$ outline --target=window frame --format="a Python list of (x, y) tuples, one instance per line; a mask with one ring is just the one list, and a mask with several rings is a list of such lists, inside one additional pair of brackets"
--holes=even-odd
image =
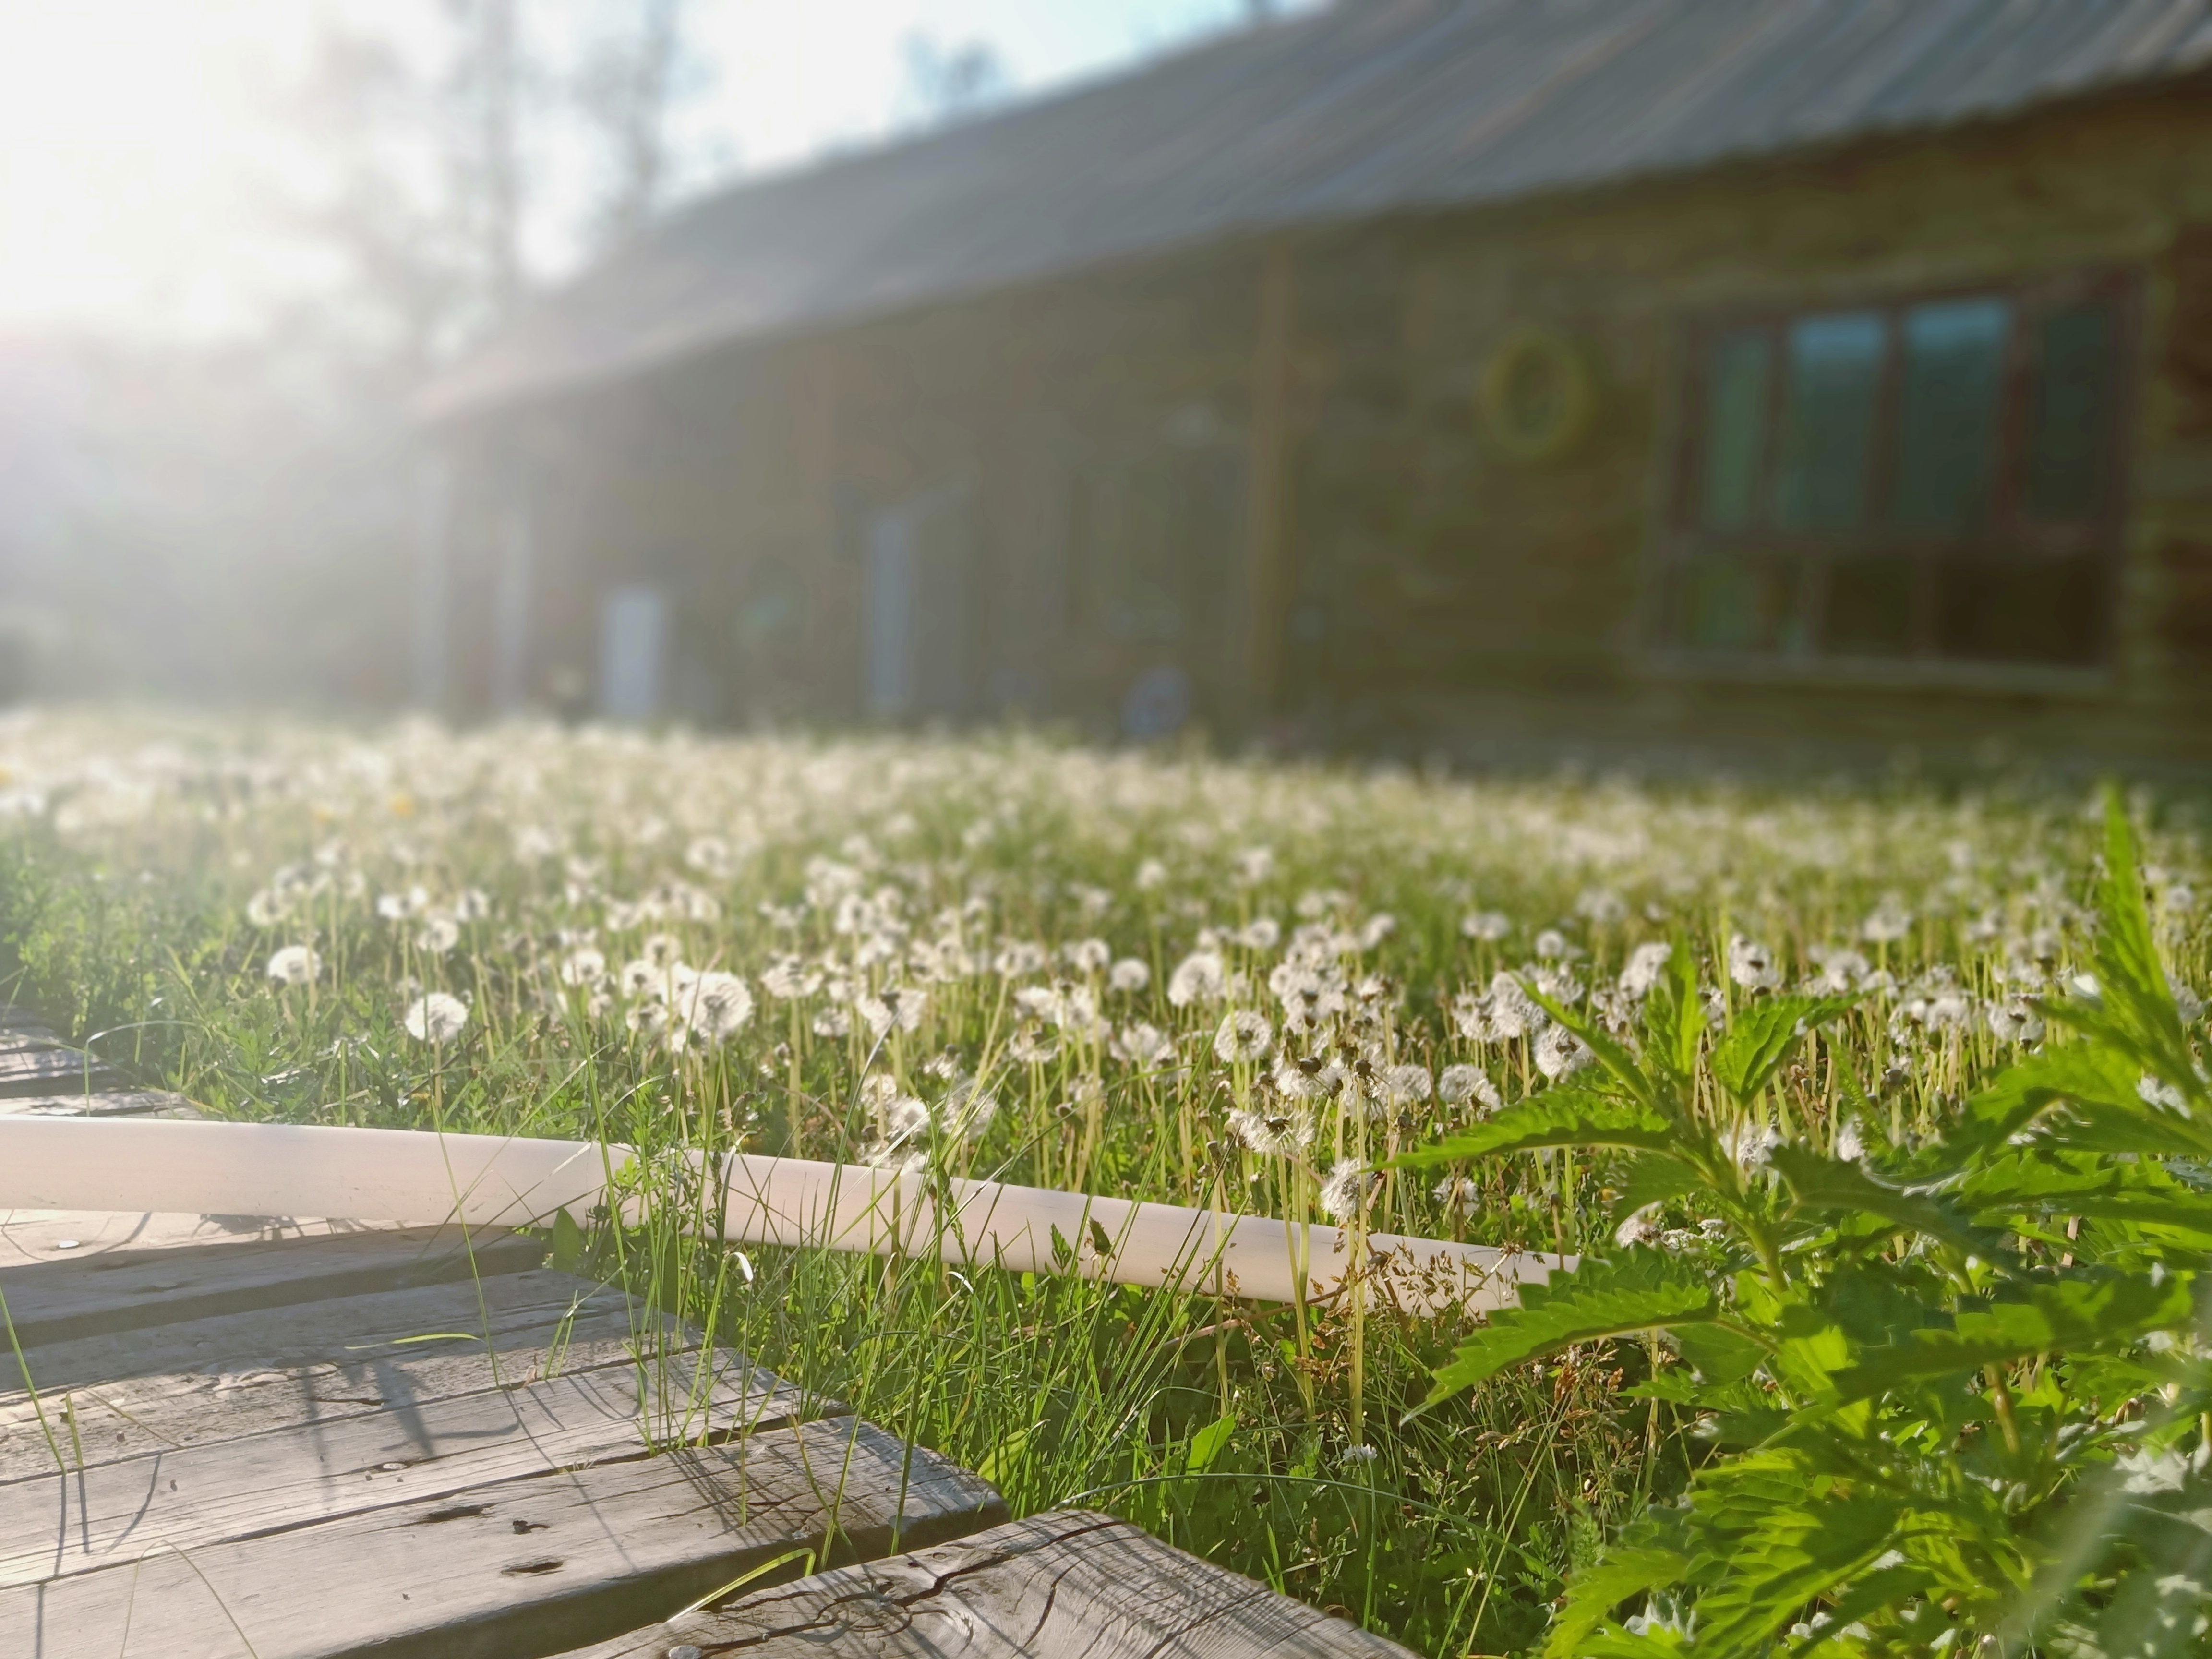
[[(1677, 324), (1673, 431), (1663, 434), (1653, 556), (1648, 560), (1644, 635), (1647, 667), (1680, 678), (1825, 679), (1847, 683), (2094, 691), (2110, 688), (2117, 652), (2119, 590), (2136, 433), (2142, 296), (2141, 274), (2130, 267), (2097, 266), (2026, 278), (1858, 290), (1706, 308), (1684, 315)], [(2013, 310), (2000, 371), (1994, 469), (1987, 507), (1978, 523), (1964, 527), (1913, 527), (1893, 521), (1907, 313), (1924, 305), (2000, 298)], [(1784, 527), (1776, 517), (1789, 392), (1789, 336), (1792, 325), (1810, 316), (1859, 311), (1878, 313), (1885, 331), (1863, 489), (1866, 507), (1860, 525), (1845, 532)], [(2024, 511), (2038, 383), (2033, 360), (2041, 327), (2070, 306), (2104, 303), (2113, 316), (2109, 415), (2102, 435), (2101, 498), (2089, 516), (2062, 524), (2033, 520)], [(1943, 571), (1954, 565), (2053, 562), (2092, 561), (2101, 612), (2090, 656), (2081, 662), (2007, 660), (1943, 653), (1940, 633)], [(1741, 526), (1713, 527), (1703, 522), (1715, 346), (1729, 335), (1755, 335), (1766, 340), (1769, 366), (1753, 513)], [(1682, 639), (1675, 601), (1686, 568), (1702, 556), (1733, 553), (1769, 560), (1785, 569), (1795, 586), (1777, 632), (1784, 635), (1770, 648), (1735, 649), (1692, 644)], [(1902, 655), (1853, 654), (1821, 647), (1837, 564), (1843, 558), (1887, 554), (1911, 561), (1910, 645)]]

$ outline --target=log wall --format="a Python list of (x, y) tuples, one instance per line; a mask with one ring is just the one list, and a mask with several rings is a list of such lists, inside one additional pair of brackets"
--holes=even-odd
[[(906, 717), (973, 719), (1017, 712), (1107, 733), (1125, 723), (1132, 684), (1165, 664), (1188, 680), (1194, 716), (1221, 733), (1272, 732), (1286, 742), (1480, 754), (1548, 746), (1817, 748), (1824, 753), (2067, 751), (2195, 763), (2212, 749), (2212, 104), (2179, 95), (2085, 104), (2019, 120), (1489, 211), (1413, 216), (1247, 241), (854, 326), (830, 337), (723, 353), (505, 423), (545, 526), (530, 674), (539, 687), (591, 676), (598, 594), (629, 580), (663, 582), (680, 597), (670, 711), (709, 722), (867, 715), (871, 538), (884, 509), (933, 500), (930, 581), (957, 581), (962, 628), (933, 635), (958, 663)], [(2095, 268), (2126, 269), (2140, 279), (2118, 645), (2102, 672), (1966, 688), (1680, 675), (1652, 650), (1648, 571), (1675, 443), (1685, 320), (1720, 308), (1862, 302)], [(1537, 323), (1583, 344), (1599, 386), (1595, 423), (1570, 454), (1533, 465), (1502, 454), (1478, 417), (1477, 385), (1500, 339)]]

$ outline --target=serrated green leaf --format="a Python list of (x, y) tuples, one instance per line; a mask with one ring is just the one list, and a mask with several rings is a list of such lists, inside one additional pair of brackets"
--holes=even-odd
[(1573, 1272), (1520, 1286), (1520, 1306), (1500, 1310), (1456, 1350), (1455, 1358), (1438, 1370), (1423, 1409), (1503, 1370), (1577, 1344), (1716, 1319), (1721, 1312), (1719, 1298), (1703, 1274), (1689, 1263), (1657, 1251), (1636, 1249), (1614, 1260), (1589, 1260)]
[(1825, 1610), (1832, 1630), (1903, 1604), (1910, 1599), (1928, 1593), (1937, 1583), (1934, 1574), (1917, 1563), (1906, 1562), (1856, 1575), (1846, 1588), (1836, 1594)]
[(1801, 1211), (1823, 1212), (1856, 1211), (1869, 1212), (1970, 1254), (1994, 1256), (2002, 1243), (1999, 1234), (1975, 1226), (1958, 1206), (1926, 1194), (1916, 1194), (1878, 1180), (1861, 1164), (1828, 1158), (1802, 1146), (1782, 1146), (1771, 1150), (1771, 1163), (1790, 1188)]
[(2150, 1275), (2085, 1277), (2021, 1283), (2008, 1287), (2005, 1298), (1958, 1311), (1952, 1330), (1921, 1330), (1893, 1346), (1862, 1351), (1858, 1362), (1835, 1377), (1836, 1399), (1845, 1401), (1878, 1395), (1904, 1380), (1965, 1374), (1982, 1368), (2057, 1352), (2078, 1357), (2120, 1351), (2154, 1332), (2182, 1330), (2193, 1318), (2193, 1276), (2171, 1273), (2154, 1285)]
[(2075, 1217), (2169, 1229), (2212, 1239), (2212, 1195), (2198, 1193), (2174, 1179), (2158, 1163), (2140, 1159), (2124, 1164), (2080, 1158), (2061, 1162), (2014, 1154), (1970, 1172), (1957, 1188), (1959, 1201), (1978, 1215), (1995, 1220)]
[(1531, 984), (1526, 988), (1528, 994), (1546, 1013), (1589, 1048), (1598, 1066), (1635, 1100), (1656, 1112), (1669, 1103), (1669, 1093), (1645, 1072), (1632, 1052), (1596, 1024), (1580, 1016), (1538, 988)]
[[(1972, 1098), (1947, 1141), (1947, 1167), (1959, 1169), (1999, 1154), (1997, 1148), (2033, 1128), (2039, 1138), (2062, 1148), (2077, 1138), (2074, 1123), (2108, 1124), (2143, 1119), (2150, 1111), (2136, 1091), (2142, 1072), (2138, 1061), (2094, 1042), (2054, 1045), (2006, 1070)], [(2063, 1116), (2053, 1114), (2060, 1107), (2068, 1109)]]
[(2142, 1050), (2157, 1062), (2148, 1067), (2202, 1104), (2207, 1099), (2205, 1085), (2195, 1076), (2185, 1032), (2158, 951), (2146, 903), (2135, 837), (2117, 788), (2106, 788), (2105, 866), (2097, 890), (2100, 923), (2094, 957), (2100, 1000)]
[(1699, 992), (1696, 963), (1685, 940), (1679, 934), (1674, 940), (1667, 964), (1646, 996), (1644, 1019), (1648, 1056), (1671, 1073), (1678, 1086), (1686, 1087), (1696, 1074), (1697, 1061), (1706, 1024), (1706, 1012)]
[(1673, 1333), (1684, 1359), (1694, 1369), (1702, 1381), (1710, 1385), (1722, 1386), (1749, 1377), (1766, 1354), (1766, 1350), (1752, 1338), (1718, 1322), (1698, 1325), (1683, 1325)]
[(1678, 1144), (1678, 1133), (1669, 1120), (1645, 1106), (1568, 1085), (1527, 1098), (1463, 1133), (1401, 1155), (1383, 1168), (1420, 1169), (1462, 1159), (1565, 1146), (1608, 1146), (1651, 1152), (1671, 1152)]
[(1752, 1659), (1765, 1653), (1768, 1643), (1798, 1618), (1801, 1608), (1871, 1564), (1888, 1548), (1901, 1513), (1897, 1501), (1880, 1494), (1824, 1503), (1806, 1503), (1800, 1486), (1795, 1503), (1767, 1510), (1734, 1542), (1723, 1578), (1699, 1595), (1695, 1651), (1715, 1659)]
[(1679, 1582), (1687, 1565), (1687, 1558), (1674, 1548), (1649, 1546), (1610, 1548), (1596, 1563), (1574, 1574), (1547, 1634), (1543, 1651), (1547, 1659), (1576, 1659), (1586, 1650), (1583, 1643), (1607, 1618), (1613, 1608), (1631, 1597)]
[(1712, 1054), (1710, 1068), (1714, 1079), (1735, 1099), (1747, 1102), (1764, 1088), (1807, 1034), (1853, 1006), (1854, 999), (1790, 996), (1760, 1001), (1738, 1012)]
[(1632, 1159), (1622, 1174), (1612, 1218), (1616, 1226), (1634, 1213), (1648, 1206), (1698, 1189), (1702, 1183), (1696, 1171), (1677, 1158), (1648, 1153)]
[(1687, 1640), (1680, 1632), (1662, 1626), (1650, 1626), (1640, 1632), (1631, 1632), (1621, 1626), (1607, 1624), (1589, 1634), (1577, 1650), (1578, 1659), (1674, 1659), (1688, 1651)]

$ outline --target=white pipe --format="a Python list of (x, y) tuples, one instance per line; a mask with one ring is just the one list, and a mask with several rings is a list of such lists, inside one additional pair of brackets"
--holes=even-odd
[[(422, 1225), (514, 1226), (548, 1220), (557, 1209), (583, 1219), (635, 1155), (621, 1145), (386, 1130), (186, 1121), (0, 1117), (0, 1207), (331, 1218)], [(932, 1178), (859, 1166), (742, 1155), (725, 1160), (718, 1181), (724, 1235), (729, 1241), (933, 1255), (951, 1264), (1041, 1273), (1076, 1272), (1094, 1279), (1155, 1287), (1170, 1283), (1278, 1303), (1293, 1299), (1293, 1236), (1305, 1233), (1310, 1299), (1332, 1295), (1345, 1274), (1346, 1236), (1334, 1226), (1291, 1227), (1276, 1219), (957, 1179), (944, 1183), (954, 1201), (940, 1229)], [(1510, 1304), (1518, 1282), (1540, 1281), (1572, 1258), (1504, 1253), (1486, 1247), (1376, 1234), (1367, 1240), (1380, 1279), (1376, 1296), (1417, 1311)], [(632, 1193), (623, 1207), (635, 1220), (640, 1200)]]

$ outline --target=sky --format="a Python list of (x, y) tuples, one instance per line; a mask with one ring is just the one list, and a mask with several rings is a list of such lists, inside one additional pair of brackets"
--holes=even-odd
[[(65, 329), (154, 336), (222, 332), (311, 276), (304, 255), (270, 230), (270, 188), (299, 159), (279, 112), (321, 27), (332, 19), (428, 40), (432, 0), (0, 0), (0, 335)], [(691, 0), (689, 27), (713, 73), (713, 86), (685, 113), (679, 133), (690, 150), (756, 173), (884, 135), (902, 118), (907, 42), (919, 34), (945, 46), (988, 44), (1020, 94), (1097, 73), (1245, 18), (1250, 0)], [(521, 0), (524, 28), (551, 40), (572, 36), (592, 0)], [(552, 246), (545, 262), (557, 268), (571, 251)]]

